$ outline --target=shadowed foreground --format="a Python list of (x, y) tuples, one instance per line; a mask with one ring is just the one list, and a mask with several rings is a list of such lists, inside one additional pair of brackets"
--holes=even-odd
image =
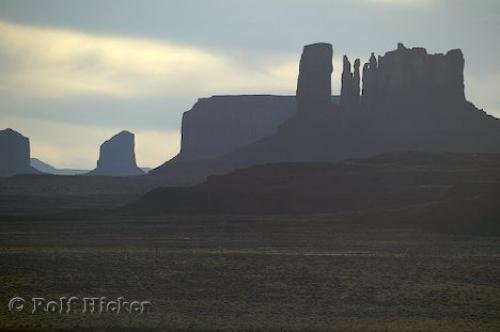
[[(2, 221), (0, 231), (1, 298), (0, 315), (0, 329), (11, 331), (52, 331), (56, 329), (84, 331), (314, 331), (342, 330), (347, 331), (412, 331), (429, 330), (452, 331), (498, 331), (500, 327), (500, 238), (434, 234), (400, 228), (378, 227), (356, 223), (347, 215), (333, 214), (313, 217), (246, 217), (202, 216), (100, 220)], [(12, 296), (57, 298), (64, 296), (103, 296), (152, 301), (152, 305), (146, 314), (121, 314), (85, 315), (78, 313), (68, 315), (48, 314), (10, 313), (5, 305)]]

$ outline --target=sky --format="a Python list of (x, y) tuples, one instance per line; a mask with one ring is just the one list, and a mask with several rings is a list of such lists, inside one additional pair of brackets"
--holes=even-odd
[(345, 53), (351, 58), (367, 59), (372, 51), (379, 55), (394, 49), (399, 41), (410, 47), (423, 46), (431, 53), (446, 53), (449, 49), (462, 48), (466, 61), (465, 75), (467, 96), (477, 107), (500, 118), (500, 1), (494, 0), (161, 0), (0, 0), (0, 129), (12, 127), (31, 139), (31, 155), (60, 168), (90, 169), (95, 167), (100, 143), (122, 130), (130, 130), (136, 134), (136, 153), (138, 164), (143, 167), (156, 167), (179, 152), (181, 117), (199, 98), (227, 94), (294, 94), (298, 70), (298, 62), (303, 45), (318, 42), (332, 42), (334, 51), (333, 93), (340, 91), (341, 58)]

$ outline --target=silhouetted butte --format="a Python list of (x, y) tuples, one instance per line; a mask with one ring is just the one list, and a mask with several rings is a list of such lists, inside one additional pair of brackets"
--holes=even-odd
[(89, 175), (112, 176), (130, 176), (143, 175), (144, 171), (137, 167), (135, 155), (135, 137), (133, 133), (126, 131), (122, 131), (105, 142), (100, 146), (99, 161), (98, 159), (96, 169), (88, 173)]

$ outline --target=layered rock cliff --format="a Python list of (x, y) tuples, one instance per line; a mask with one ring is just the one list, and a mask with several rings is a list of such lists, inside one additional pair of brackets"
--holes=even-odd
[[(407, 48), (400, 44), (397, 49), (377, 58), (373, 53), (368, 63), (364, 67), (362, 96), (356, 95), (359, 85), (355, 76), (359, 74), (350, 72), (349, 60), (345, 58), (343, 81), (347, 85), (342, 89), (341, 102), (342, 107), (333, 107), (331, 111), (308, 119), (291, 118), (280, 129), (275, 136), (237, 152), (231, 159), (242, 161), (246, 164), (262, 163), (274, 161), (331, 161), (397, 151), (454, 152), (500, 152), (500, 120), (493, 118), (466, 101), (464, 90), (464, 59), (461, 50), (452, 50), (444, 54), (428, 54), (424, 48)], [(320, 76), (328, 75), (330, 71), (325, 68)], [(327, 89), (331, 86), (324, 82), (323, 89)], [(357, 107), (358, 97), (361, 107)]]
[(325, 43), (318, 43), (305, 46), (300, 60), (296, 94), (297, 106), (297, 112), (300, 114), (315, 114), (319, 112), (323, 112), (330, 111), (332, 107), (331, 102), (331, 75), (333, 70), (332, 61), (333, 52), (332, 45)]
[(0, 176), (10, 176), (18, 174), (36, 174), (40, 173), (30, 165), (30, 143), (29, 139), (18, 132), (8, 128), (4, 130), (0, 130)]
[[(196, 169), (198, 175), (226, 172), (239, 167), (275, 162), (332, 161), (398, 151), (496, 153), (500, 153), (500, 121), (480, 110), (464, 98), (464, 59), (461, 50), (452, 50), (444, 54), (428, 54), (424, 48), (407, 48), (400, 44), (397, 49), (377, 58), (373, 53), (363, 68), (363, 85), (361, 93), (359, 77), (360, 62), (355, 60), (354, 73), (346, 56), (342, 84), (341, 106), (328, 102), (325, 97), (331, 94), (331, 47), (321, 43), (306, 46), (302, 55), (297, 86), (297, 114), (284, 122), (274, 134), (239, 148), (205, 165), (198, 163)], [(167, 167), (161, 172), (169, 172)]]
[(103, 143), (100, 147), (100, 151), (96, 169), (88, 173), (89, 175), (110, 176), (132, 176), (145, 174), (141, 169), (137, 167), (135, 155), (135, 137), (133, 133), (127, 131), (123, 131)]
[(359, 106), (360, 100), (360, 60), (356, 59), (354, 63), (354, 72), (351, 71), (351, 64), (347, 56), (343, 56), (343, 70), (341, 78), (341, 96), (340, 105), (345, 109), (355, 109)]
[(291, 96), (249, 95), (245, 96), (217, 96), (199, 99), (192, 109), (183, 114), (182, 125), (182, 141), (180, 154), (175, 158), (180, 161), (207, 159), (219, 157), (237, 148), (254, 142), (263, 137), (273, 134), (279, 125), (295, 114), (295, 98)]
[(363, 89), (365, 94), (373, 97), (365, 103), (374, 109), (391, 108), (399, 106), (403, 103), (407, 105), (414, 103), (429, 105), (435, 103), (455, 105), (465, 102), (464, 83), (464, 57), (460, 49), (450, 51), (445, 54), (428, 54), (425, 48), (407, 48), (399, 42), (397, 50), (388, 52), (377, 60), (372, 55), (365, 78), (367, 82)]
[[(175, 178), (179, 173), (183, 173), (191, 182), (191, 174), (202, 172), (206, 168), (201, 161), (214, 160), (245, 146), (254, 143), (263, 138), (274, 135), (280, 126), (297, 113), (296, 96), (256, 95), (228, 95), (202, 98), (188, 111), (183, 114), (181, 150), (179, 154), (156, 169), (149, 173), (154, 174), (170, 174)], [(340, 96), (330, 96), (330, 103), (334, 105), (340, 102)]]

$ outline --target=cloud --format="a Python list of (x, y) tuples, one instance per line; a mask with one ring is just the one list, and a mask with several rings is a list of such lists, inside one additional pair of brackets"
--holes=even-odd
[[(263, 93), (294, 94), (298, 70), (300, 48), (295, 55), (281, 53), (261, 55), (244, 53), (228, 55), (223, 55), (195, 47), (154, 40), (85, 34), (67, 30), (26, 26), (0, 21), (0, 65), (7, 63), (4, 74), (0, 78), (0, 88), (3, 94), (7, 93), (11, 102), (19, 102), (32, 97), (61, 101), (66, 100), (65, 104), (103, 96), (129, 104), (133, 98), (141, 100), (158, 97), (186, 97), (194, 102), (198, 97), (216, 94)], [(136, 156), (140, 166), (155, 167), (174, 156), (180, 149), (180, 133), (176, 130), (145, 129), (139, 123), (121, 128), (116, 125), (107, 125), (97, 122), (93, 125), (58, 120), (56, 116), (50, 120), (28, 114), (0, 111), (0, 122), (3, 127), (12, 127), (30, 138), (33, 156), (61, 168), (94, 168), (98, 157), (98, 148), (102, 142), (123, 129), (128, 129), (136, 134)], [(340, 89), (341, 57), (336, 55), (334, 62), (333, 86), (336, 91)], [(109, 112), (101, 108), (94, 116), (105, 117)], [(69, 115), (75, 108), (70, 106), (62, 112)]]
[(118, 98), (127, 98), (163, 96), (196, 96), (257, 90), (270, 92), (293, 91), (297, 73), (298, 60), (296, 55), (279, 55), (254, 58), (250, 67), (245, 58), (239, 59), (191, 46), (162, 41), (136, 38), (96, 35), (61, 29), (35, 27), (0, 21), (0, 62), (8, 63), (7, 69), (0, 79), (0, 89), (11, 94), (53, 98), (102, 95)]
[[(121, 99), (165, 97), (186, 98), (195, 98), (217, 94), (262, 93), (294, 94), (296, 85), (300, 48), (295, 53), (247, 54), (221, 54), (201, 48), (164, 41), (140, 38), (129, 38), (89, 34), (62, 29), (36, 27), (0, 21), (0, 64), (7, 63), (4, 74), (0, 78), (0, 91), (15, 97), (68, 98), (101, 96)], [(337, 91), (340, 83), (341, 59), (336, 57), (333, 78), (333, 88)]]
[(128, 128), (115, 128), (72, 124), (4, 115), (0, 114), (0, 122), (3, 127), (10, 127), (15, 129), (30, 138), (31, 155), (58, 168), (94, 169), (98, 158), (100, 144), (123, 129), (128, 129), (135, 133), (136, 141), (135, 153), (138, 165), (144, 167), (156, 167), (172, 157), (179, 151), (180, 141), (180, 134), (177, 130), (163, 131)]
[(145, 167), (155, 167), (170, 159), (180, 151), (180, 145), (181, 137), (179, 132), (173, 130), (164, 132), (153, 130), (135, 130), (136, 142), (136, 158), (139, 165)]
[(361, 0), (361, 1), (370, 3), (378, 5), (386, 5), (403, 7), (407, 7), (412, 6), (410, 7), (419, 6), (426, 6), (432, 4), (433, 0)]

